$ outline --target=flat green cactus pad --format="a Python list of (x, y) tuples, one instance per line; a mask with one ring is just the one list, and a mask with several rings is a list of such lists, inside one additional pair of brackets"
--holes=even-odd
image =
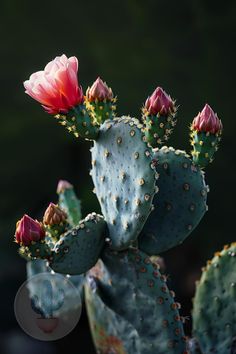
[(164, 147), (159, 150), (155, 148), (154, 161), (156, 164), (156, 170), (160, 177), (158, 180), (159, 192), (154, 198), (153, 203), (155, 208), (150, 215), (145, 225), (139, 238), (139, 248), (150, 255), (158, 254), (171, 248), (183, 242), (186, 237), (191, 233), (198, 224), (204, 215), (207, 209), (206, 203), (208, 188), (205, 183), (204, 175), (200, 168), (194, 165), (191, 160), (184, 151), (176, 150), (171, 147)]
[(108, 275), (105, 270), (103, 264), (100, 260), (87, 277), (87, 280), (85, 286), (85, 295), (86, 307), (89, 319), (90, 326), (94, 344), (98, 353), (105, 354), (109, 353), (124, 354), (129, 354), (131, 353), (140, 354), (140, 340), (137, 332), (130, 323), (110, 308), (106, 306), (97, 292), (97, 285), (93, 278), (95, 275), (105, 277)]
[[(131, 324), (138, 334), (140, 339), (138, 350), (134, 353), (146, 354), (162, 354), (166, 353), (181, 354), (185, 353), (186, 345), (182, 321), (178, 310), (179, 304), (174, 301), (173, 294), (168, 288), (166, 284), (166, 277), (160, 274), (157, 264), (152, 264), (150, 258), (142, 252), (136, 249), (129, 249), (126, 251), (117, 252), (106, 250), (102, 254), (103, 263), (98, 264), (95, 271), (93, 270), (89, 273), (94, 278), (96, 293), (105, 305), (99, 307), (98, 317), (102, 317), (101, 311), (106, 313), (107, 307), (117, 314), (124, 320)], [(127, 353), (133, 353), (132, 351)]]
[(96, 193), (101, 206), (101, 209), (108, 226), (112, 249), (124, 249), (136, 240), (147, 218), (151, 211), (152, 200), (155, 193), (155, 172), (151, 166), (152, 154), (151, 148), (147, 145), (145, 137), (141, 130), (142, 126), (137, 119), (126, 117), (123, 117), (112, 120), (108, 120), (101, 126), (99, 136), (92, 149), (92, 168), (91, 173), (95, 187)]
[(69, 223), (71, 227), (77, 226), (79, 222), (81, 219), (81, 203), (79, 199), (77, 197), (74, 190), (73, 186), (71, 184), (71, 188), (67, 188), (59, 192), (59, 205), (61, 209), (62, 209), (66, 212), (68, 219), (68, 223)]
[(226, 246), (221, 252), (217, 252), (212, 260), (208, 262), (207, 266), (203, 271), (200, 281), (197, 286), (196, 293), (193, 304), (193, 334), (197, 339), (204, 354), (230, 354), (235, 353), (236, 345), (235, 346), (236, 324), (236, 243), (232, 243), (230, 247)]
[(55, 272), (72, 275), (81, 274), (86, 272), (95, 265), (105, 244), (106, 232), (106, 223), (102, 216), (93, 213), (88, 215), (85, 219), (80, 222), (78, 226), (70, 230), (61, 236), (60, 240), (56, 243), (50, 264), (50, 266)]

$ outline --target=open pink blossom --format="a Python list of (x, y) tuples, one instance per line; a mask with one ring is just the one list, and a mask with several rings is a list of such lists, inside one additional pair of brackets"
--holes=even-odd
[(162, 115), (166, 115), (171, 111), (174, 109), (174, 103), (170, 96), (160, 87), (157, 87), (151, 96), (147, 98), (146, 102), (145, 103), (145, 107), (149, 114), (153, 115), (157, 115), (158, 113)]
[(101, 101), (108, 100), (112, 100), (113, 96), (113, 93), (111, 88), (109, 88), (105, 81), (104, 83), (99, 76), (90, 88), (89, 86), (86, 92), (87, 99), (91, 102), (96, 100)]
[(16, 227), (15, 238), (16, 242), (25, 245), (23, 246), (27, 246), (30, 245), (34, 240), (34, 242), (39, 241), (45, 238), (45, 232), (43, 227), (41, 223), (40, 223), (36, 220), (34, 220), (30, 217), (28, 215), (24, 215), (21, 220), (18, 221)]
[(208, 104), (206, 104), (203, 109), (194, 119), (192, 125), (193, 129), (199, 132), (208, 132), (214, 134), (219, 133), (222, 129), (222, 123), (220, 119), (219, 119), (217, 115)]
[(24, 82), (25, 92), (37, 101), (40, 102), (46, 111), (51, 114), (66, 113), (75, 106), (83, 102), (84, 98), (82, 89), (79, 85), (77, 76), (78, 68), (78, 60), (74, 56), (69, 58), (64, 54), (57, 57), (46, 65), (43, 71), (39, 71), (32, 74), (28, 80)]

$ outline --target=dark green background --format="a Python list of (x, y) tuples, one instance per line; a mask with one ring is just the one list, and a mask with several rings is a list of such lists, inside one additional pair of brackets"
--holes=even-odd
[[(209, 103), (223, 121), (224, 131), (222, 144), (214, 162), (206, 171), (207, 181), (212, 189), (209, 195), (209, 211), (200, 225), (183, 245), (165, 254), (167, 271), (171, 276), (171, 284), (177, 291), (177, 297), (183, 304), (183, 314), (189, 315), (194, 288), (194, 282), (207, 258), (226, 243), (235, 240), (233, 224), (235, 208), (235, 182), (234, 151), (235, 123), (236, 1), (219, 2), (206, 0), (164, 1), (157, 0), (81, 1), (58, 1), (2, 0), (0, 28), (1, 32), (1, 112), (0, 145), (1, 172), (0, 177), (0, 283), (1, 292), (0, 311), (1, 315), (0, 334), (4, 340), (0, 340), (1, 354), (20, 354), (19, 348), (25, 348), (23, 353), (28, 354), (27, 349), (31, 344), (35, 354), (40, 347), (40, 343), (36, 341), (31, 342), (20, 336), (21, 332), (14, 318), (13, 307), (14, 296), (25, 277), (25, 262), (16, 255), (17, 247), (12, 241), (16, 222), (25, 212), (36, 218), (41, 218), (44, 209), (50, 201), (56, 201), (55, 189), (59, 178), (68, 179), (76, 185), (78, 194), (83, 203), (83, 214), (99, 209), (95, 196), (91, 193), (92, 185), (88, 174), (90, 164), (89, 143), (78, 141), (57, 124), (53, 118), (45, 113), (38, 104), (24, 94), (22, 83), (31, 73), (41, 69), (58, 54), (76, 55), (80, 61), (79, 78), (84, 90), (100, 75), (113, 89), (119, 100), (118, 113), (140, 116), (140, 108), (147, 96), (160, 84), (179, 103), (178, 125), (170, 142), (175, 147), (189, 150), (188, 125), (205, 103)], [(77, 343), (73, 353), (93, 353), (84, 315), (78, 327), (68, 338), (47, 347), (49, 354), (57, 347), (57, 353), (62, 353), (70, 343)], [(11, 343), (16, 343), (17, 351), (9, 344), (11, 339)]]

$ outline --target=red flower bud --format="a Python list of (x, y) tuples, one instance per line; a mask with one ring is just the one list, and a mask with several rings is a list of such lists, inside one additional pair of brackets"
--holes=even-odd
[(174, 103), (170, 96), (160, 87), (157, 87), (151, 96), (147, 98), (147, 99), (145, 103), (145, 107), (149, 114), (153, 115), (157, 115), (158, 113), (162, 115), (167, 115), (169, 112), (174, 110)]
[(223, 128), (221, 120), (219, 119), (217, 115), (208, 104), (206, 104), (202, 111), (194, 118), (192, 125), (193, 130), (195, 130), (199, 132), (208, 132), (214, 134), (221, 132), (222, 128)]
[(91, 89), (89, 86), (86, 92), (86, 96), (88, 100), (88, 101), (92, 102), (96, 100), (101, 101), (108, 100), (112, 100), (113, 96), (113, 94), (112, 89), (108, 87), (106, 83), (102, 81), (100, 77), (98, 77), (91, 87)]
[(21, 220), (18, 221), (16, 226), (15, 239), (17, 243), (22, 244), (25, 246), (31, 245), (32, 241), (36, 242), (41, 240), (45, 238), (45, 232), (43, 227), (41, 223), (40, 223), (36, 220), (34, 220), (30, 217), (28, 215), (24, 215)]

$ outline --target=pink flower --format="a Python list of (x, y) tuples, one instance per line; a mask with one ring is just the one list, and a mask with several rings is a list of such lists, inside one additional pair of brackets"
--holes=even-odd
[(57, 57), (46, 65), (43, 71), (39, 71), (32, 74), (28, 80), (24, 82), (25, 92), (37, 101), (41, 103), (45, 110), (50, 114), (66, 113), (75, 106), (83, 102), (84, 98), (82, 89), (79, 85), (77, 76), (78, 66), (78, 61), (76, 57), (67, 58), (67, 57), (64, 53), (61, 57)]
[(45, 232), (42, 225), (36, 220), (34, 220), (30, 217), (28, 215), (24, 215), (21, 220), (18, 221), (16, 227), (15, 238), (16, 242), (25, 245), (23, 246), (27, 246), (30, 245), (34, 240), (34, 242), (39, 241), (45, 238)]
[(202, 111), (194, 118), (192, 125), (193, 129), (199, 132), (208, 132), (214, 134), (215, 134), (221, 131), (223, 127), (222, 124), (221, 120), (219, 119), (217, 115), (208, 104), (206, 104)]
[(147, 98), (146, 102), (145, 103), (145, 107), (149, 114), (153, 115), (157, 115), (159, 113), (162, 115), (166, 115), (171, 111), (174, 109), (174, 103), (170, 96), (160, 87), (157, 87), (151, 96)]
[(57, 192), (58, 194), (63, 193), (66, 189), (70, 189), (73, 188), (72, 183), (71, 185), (68, 181), (64, 180), (59, 180), (57, 187)]
[(102, 81), (100, 77), (98, 77), (96, 81), (93, 84), (91, 88), (89, 86), (86, 92), (87, 99), (91, 102), (96, 100), (101, 101), (108, 100), (112, 100), (113, 96), (113, 94), (112, 89), (108, 87), (106, 83)]

